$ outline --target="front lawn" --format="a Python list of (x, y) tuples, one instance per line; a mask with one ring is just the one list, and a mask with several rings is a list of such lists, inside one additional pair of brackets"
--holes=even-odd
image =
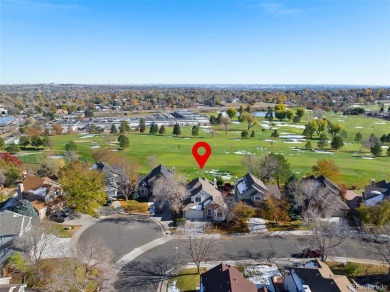
[(57, 236), (63, 238), (71, 238), (76, 231), (80, 228), (80, 225), (70, 225), (62, 224), (52, 223), (55, 230)]
[(229, 235), (227, 234), (245, 233), (249, 233), (249, 231), (248, 226), (246, 222), (244, 222), (237, 224), (233, 222), (228, 223), (224, 222), (222, 223), (214, 224), (212, 228), (207, 232), (209, 233), (222, 234)]
[(140, 202), (136, 200), (129, 200), (127, 201), (123, 200), (119, 200), (120, 203), (124, 210), (129, 213), (136, 213), (149, 214), (149, 206), (147, 202)]
[[(169, 287), (175, 283), (175, 287), (181, 291), (196, 291), (196, 288), (199, 287), (200, 279), (200, 274), (197, 274), (197, 268), (191, 268), (189, 269), (184, 269), (180, 271), (179, 271), (178, 275), (171, 278), (168, 283), (168, 287)], [(204, 268), (200, 268), (200, 273), (204, 273), (208, 269)]]
[(269, 232), (284, 231), (304, 230), (307, 230), (307, 227), (303, 225), (301, 220), (294, 220), (296, 221), (286, 222), (279, 222), (278, 225), (269, 221), (266, 224), (267, 229)]
[[(375, 265), (357, 263), (353, 263), (356, 267), (356, 269), (353, 274), (354, 277), (370, 275), (383, 274), (387, 274), (388, 272), (388, 267), (385, 266)], [(348, 277), (348, 268), (347, 268), (342, 264), (339, 262), (328, 261), (330, 262), (326, 262), (326, 263), (330, 268), (334, 274), (341, 275), (347, 275)]]

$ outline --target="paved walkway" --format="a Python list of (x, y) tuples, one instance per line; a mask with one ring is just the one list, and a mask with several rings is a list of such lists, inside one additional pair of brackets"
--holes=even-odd
[(266, 225), (264, 219), (258, 218), (250, 218), (248, 222), (248, 226), (249, 232), (252, 234), (268, 232), (267, 231)]

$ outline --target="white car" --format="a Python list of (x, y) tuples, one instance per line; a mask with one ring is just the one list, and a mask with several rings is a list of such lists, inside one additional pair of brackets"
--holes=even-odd
[(155, 205), (154, 204), (150, 206), (149, 210), (149, 214), (154, 215), (155, 215)]

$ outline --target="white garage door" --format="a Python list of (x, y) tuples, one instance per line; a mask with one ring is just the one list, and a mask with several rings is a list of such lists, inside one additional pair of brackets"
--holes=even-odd
[(189, 220), (202, 220), (203, 218), (203, 212), (201, 211), (186, 211), (185, 214), (185, 218)]

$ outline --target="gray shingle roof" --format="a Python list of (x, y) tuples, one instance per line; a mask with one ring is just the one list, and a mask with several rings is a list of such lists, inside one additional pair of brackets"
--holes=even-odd
[(22, 230), (24, 230), (28, 225), (31, 221), (32, 217), (22, 215), (9, 211), (2, 211), (4, 212), (0, 212), (0, 236), (16, 236), (20, 234)]

